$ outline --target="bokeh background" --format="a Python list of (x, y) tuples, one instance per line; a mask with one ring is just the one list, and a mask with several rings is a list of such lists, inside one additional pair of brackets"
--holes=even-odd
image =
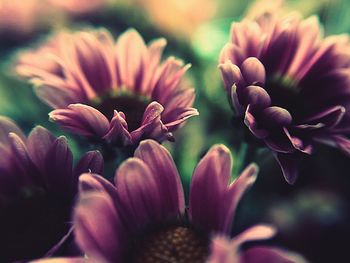
[[(166, 147), (172, 152), (187, 190), (194, 166), (202, 155), (215, 143), (223, 143), (233, 151), (234, 169), (233, 179), (251, 161), (257, 162), (261, 169), (257, 182), (240, 203), (234, 225), (233, 232), (237, 233), (258, 222), (272, 223), (278, 227), (279, 233), (270, 243), (299, 252), (312, 262), (349, 262), (348, 249), (350, 242), (350, 159), (337, 150), (321, 146), (315, 155), (305, 160), (302, 164), (300, 177), (294, 186), (288, 185), (284, 180), (280, 169), (269, 151), (261, 148), (253, 155), (244, 139), (244, 135), (234, 118), (225, 94), (217, 66), (218, 54), (228, 38), (231, 23), (253, 15), (264, 10), (275, 10), (279, 12), (299, 11), (305, 16), (316, 15), (323, 25), (325, 34), (350, 33), (350, 0), (296, 0), (250, 1), (228, 0), (46, 0), (0, 0), (0, 114), (11, 117), (28, 133), (34, 125), (40, 124), (50, 129), (57, 135), (65, 134), (49, 121), (47, 113), (51, 110), (36, 98), (29, 84), (18, 79), (13, 70), (14, 62), (19, 53), (37, 46), (56, 31), (106, 27), (116, 36), (130, 27), (137, 29), (147, 41), (159, 37), (165, 37), (168, 41), (165, 55), (176, 55), (192, 65), (189, 75), (196, 89), (196, 98), (195, 107), (199, 109), (201, 116), (191, 119), (176, 135), (176, 143), (166, 143)], [(76, 158), (92, 146), (78, 141), (78, 139), (66, 133)], [(110, 162), (107, 166), (111, 175), (116, 165)]]

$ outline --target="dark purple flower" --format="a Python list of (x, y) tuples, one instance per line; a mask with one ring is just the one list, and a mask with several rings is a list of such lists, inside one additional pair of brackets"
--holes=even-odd
[(244, 116), (244, 122), (254, 136), (265, 143), (274, 153), (277, 160), (282, 168), (286, 180), (290, 183), (294, 183), (298, 173), (298, 165), (305, 154), (311, 154), (316, 144), (321, 143), (331, 145), (339, 148), (348, 154), (350, 153), (350, 142), (347, 137), (350, 131), (350, 120), (348, 111), (350, 103), (350, 50), (349, 39), (347, 35), (332, 36), (324, 38), (316, 17), (311, 17), (303, 20), (297, 13), (284, 17), (266, 13), (253, 20), (246, 19), (238, 23), (233, 23), (230, 40), (222, 50), (219, 64), (227, 91), (232, 99), (232, 105), (239, 116)]
[[(80, 199), (75, 209), (74, 222), (75, 236), (80, 247), (86, 254), (87, 261), (106, 263), (126, 262), (130, 263), (143, 262), (203, 262), (222, 263), (218, 244), (224, 235), (228, 239), (236, 207), (243, 194), (255, 181), (258, 168), (252, 163), (235, 181), (231, 183), (232, 162), (230, 152), (226, 147), (221, 145), (215, 146), (204, 156), (195, 169), (192, 180), (189, 199), (189, 207), (186, 214), (185, 202), (183, 190), (178, 172), (171, 156), (167, 150), (156, 142), (151, 140), (144, 140), (136, 150), (134, 157), (127, 160), (119, 167), (114, 178), (115, 186), (98, 175), (87, 174), (80, 176)], [(253, 256), (250, 250), (238, 252), (237, 248), (247, 241), (262, 240), (272, 237), (276, 231), (271, 226), (263, 225), (257, 225), (245, 231), (228, 242), (236, 244), (236, 251), (225, 250), (225, 253), (237, 253), (231, 262), (255, 262), (260, 253)], [(271, 259), (288, 259), (289, 255), (273, 248), (267, 248), (259, 247), (262, 254), (273, 250), (277, 255), (264, 262), (272, 263)], [(56, 262), (80, 262), (76, 259), (62, 259)]]
[[(195, 96), (194, 91), (183, 78), (190, 65), (184, 65), (180, 60), (170, 57), (162, 63), (161, 56), (166, 43), (165, 39), (158, 39), (147, 45), (139, 34), (134, 30), (129, 30), (120, 36), (116, 42), (108, 32), (101, 30), (100, 31), (59, 34), (53, 41), (56, 45), (52, 51), (45, 47), (28, 56), (33, 57), (37, 55), (41, 63), (37, 66), (32, 62), (20, 57), (16, 70), (22, 76), (31, 78), (36, 85), (36, 93), (45, 103), (55, 109), (50, 114), (50, 119), (58, 123), (65, 129), (74, 133), (120, 145), (138, 144), (141, 139), (150, 138), (162, 141), (166, 139), (173, 140), (172, 132), (182, 125), (184, 121), (190, 117), (198, 114), (197, 110), (192, 107)], [(53, 47), (50, 41), (49, 48)]]
[(11, 262), (19, 260), (28, 260), (50, 255), (57, 251), (69, 236), (71, 227), (70, 220), (71, 211), (78, 184), (78, 177), (81, 173), (92, 172), (103, 172), (103, 158), (97, 151), (85, 153), (73, 170), (73, 156), (64, 137), (55, 137), (47, 130), (40, 126), (35, 127), (27, 138), (17, 126), (8, 118), (0, 116), (0, 234), (0, 262)]

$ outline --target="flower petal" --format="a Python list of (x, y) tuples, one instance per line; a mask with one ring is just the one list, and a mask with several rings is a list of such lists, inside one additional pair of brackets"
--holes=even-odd
[(55, 109), (58, 108), (64, 108), (71, 104), (75, 103), (75, 102), (79, 101), (80, 96), (79, 95), (76, 91), (68, 87), (62, 88), (62, 84), (61, 83), (59, 88), (53, 85), (48, 83), (48, 84), (37, 82), (38, 83), (33, 82), (36, 84), (35, 88), (35, 92), (38, 97), (46, 104), (51, 107)]
[(81, 174), (87, 173), (87, 172), (99, 174), (103, 174), (104, 165), (103, 158), (103, 157), (99, 151), (90, 151), (85, 154), (81, 158), (75, 168), (73, 173), (77, 179)]
[(308, 263), (305, 259), (299, 255), (295, 253), (278, 248), (272, 247), (258, 246), (250, 248), (241, 253), (239, 261), (241, 263)]
[(98, 192), (100, 193), (91, 192), (91, 193), (81, 195), (80, 199), (74, 212), (74, 218), (75, 234), (76, 240), (80, 248), (86, 253), (87, 257), (97, 262), (122, 262), (123, 246), (127, 242), (123, 227), (120, 223), (118, 213), (115, 209), (112, 199), (105, 193)]
[(121, 85), (124, 85), (132, 89), (136, 88), (136, 81), (139, 75), (142, 70), (142, 60), (143, 54), (147, 51), (146, 46), (142, 38), (136, 30), (130, 29), (124, 33), (120, 36), (116, 45), (116, 55), (118, 70), (121, 80)]
[(259, 124), (253, 113), (251, 105), (248, 105), (245, 113), (244, 122), (249, 129), (253, 134), (256, 137), (260, 139), (266, 138), (269, 134), (269, 132), (265, 129), (261, 127), (259, 127)]
[(211, 240), (210, 249), (210, 255), (208, 259), (207, 263), (240, 263), (238, 260), (238, 247), (234, 247), (226, 236), (216, 236)]
[(113, 144), (122, 145), (127, 145), (131, 144), (131, 136), (128, 130), (128, 126), (126, 121), (125, 119), (125, 115), (121, 112), (119, 112), (115, 110), (114, 115), (110, 123), (110, 127), (108, 132), (104, 137), (106, 140)]
[(31, 262), (34, 263), (86, 263), (91, 262), (88, 259), (75, 257), (76, 258), (71, 257), (73, 258), (49, 258), (41, 259), (33, 261)]
[(53, 191), (64, 192), (68, 194), (72, 191), (76, 192), (76, 185), (72, 175), (72, 170), (73, 156), (71, 151), (69, 148), (67, 141), (65, 137), (61, 136), (62, 137), (57, 138), (51, 147), (47, 154), (45, 162), (46, 176), (45, 180), (48, 187)]
[(117, 192), (115, 186), (107, 180), (101, 176), (97, 174), (87, 173), (83, 174), (79, 177), (79, 190), (81, 194), (84, 194), (92, 191), (101, 192), (107, 192), (114, 200), (117, 195)]
[(223, 220), (224, 230), (229, 231), (231, 227), (235, 213), (236, 208), (243, 195), (253, 184), (256, 180), (259, 168), (255, 163), (249, 165), (229, 187), (229, 191), (226, 193), (225, 198), (226, 202), (222, 204), (224, 210), (223, 213), (223, 218), (220, 220)]
[(87, 136), (95, 136), (102, 137), (108, 132), (109, 126), (109, 122), (107, 118), (100, 112), (92, 107), (82, 104), (70, 104), (67, 109), (63, 109), (55, 110), (50, 113), (50, 119), (60, 125), (65, 129), (74, 133)]
[(256, 225), (252, 227), (249, 228), (233, 238), (231, 242), (234, 244), (239, 246), (246, 242), (268, 239), (272, 238), (276, 233), (276, 229), (273, 227), (269, 225), (265, 225), (261, 224), (262, 225)]
[(47, 129), (41, 126), (36, 126), (31, 132), (28, 137), (27, 144), (28, 152), (30, 156), (31, 159), (42, 172), (44, 172), (45, 166), (45, 162), (48, 153), (56, 139)]
[(162, 146), (156, 142), (152, 140), (146, 140), (141, 142), (139, 147), (136, 150), (134, 156), (140, 159), (146, 163), (154, 177), (161, 196), (162, 208), (163, 217), (175, 216), (179, 214), (184, 212), (185, 206), (184, 195), (182, 186), (180, 178), (175, 164), (169, 152)]
[(130, 158), (123, 163), (117, 170), (115, 178), (115, 185), (117, 186), (119, 199), (122, 206), (124, 215), (126, 215), (131, 225), (133, 225), (135, 231), (151, 222), (154, 223), (162, 219), (162, 198), (160, 195), (160, 190), (156, 181), (156, 176), (151, 171), (147, 164), (137, 158)]
[(162, 123), (161, 118), (161, 114), (164, 110), (163, 106), (157, 102), (153, 100), (147, 107), (144, 113), (142, 122), (141, 127), (131, 132), (132, 140), (134, 142), (140, 141), (141, 137), (148, 138), (153, 138), (161, 141), (165, 139), (172, 140), (172, 134), (168, 130), (166, 126)]
[(17, 134), (23, 141), (27, 140), (25, 136), (19, 127), (10, 119), (4, 116), (0, 116), (0, 143), (4, 145), (9, 146), (9, 143), (8, 136), (10, 132)]
[(248, 85), (260, 84), (264, 84), (265, 82), (266, 74), (264, 65), (256, 58), (254, 57), (249, 57), (243, 62), (240, 68), (245, 81)]
[(269, 95), (266, 91), (266, 90), (261, 87), (252, 85), (243, 88), (239, 90), (238, 97), (239, 100), (241, 105), (245, 106), (250, 105), (256, 109), (263, 109), (271, 105), (271, 99)]
[(275, 153), (274, 155), (279, 164), (282, 169), (282, 170), (284, 177), (289, 184), (294, 184), (298, 176), (298, 169), (302, 160), (302, 154), (297, 152), (288, 154), (283, 153)]
[(232, 64), (232, 62), (228, 60), (224, 63), (219, 65), (219, 69), (221, 70), (221, 74), (224, 82), (224, 84), (227, 90), (231, 90), (229, 89), (234, 85), (240, 86), (244, 86), (245, 84), (245, 82), (240, 70), (240, 68), (236, 65)]
[(189, 204), (189, 213), (191, 220), (194, 224), (207, 230), (208, 231), (227, 231), (223, 221), (223, 217), (227, 212), (222, 204), (231, 202), (231, 200), (225, 200), (225, 194), (228, 190), (228, 184), (231, 176), (232, 164), (231, 156), (229, 151), (224, 145), (216, 145), (211, 148), (198, 164), (193, 174), (190, 191)]

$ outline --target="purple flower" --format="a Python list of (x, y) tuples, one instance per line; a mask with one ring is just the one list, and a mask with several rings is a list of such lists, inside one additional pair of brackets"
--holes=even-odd
[(273, 151), (287, 181), (292, 184), (296, 179), (298, 172), (298, 165), (306, 153), (311, 155), (316, 144), (321, 143), (331, 145), (339, 148), (348, 154), (350, 153), (350, 142), (347, 137), (350, 131), (350, 120), (348, 111), (350, 103), (350, 52), (349, 39), (347, 35), (332, 36), (324, 38), (316, 17), (311, 17), (303, 20), (298, 14), (294, 13), (284, 18), (266, 13), (253, 20), (246, 19), (232, 25), (230, 41), (226, 44), (221, 53), (219, 65), (227, 91), (232, 100), (232, 105), (239, 116), (244, 117), (244, 123), (249, 129), (252, 135), (261, 140)]
[(0, 242), (1, 246), (0, 255), (1, 262), (11, 262), (19, 260), (28, 260), (50, 255), (57, 251), (69, 237), (71, 226), (69, 222), (74, 198), (78, 189), (78, 176), (89, 171), (102, 172), (103, 168), (103, 158), (97, 151), (85, 153), (73, 170), (72, 163), (72, 154), (64, 137), (55, 137), (47, 130), (40, 126), (35, 127), (26, 139), (19, 127), (9, 119), (0, 115), (0, 234)]
[(147, 45), (139, 34), (134, 30), (129, 30), (121, 35), (115, 43), (109, 32), (101, 31), (60, 34), (51, 42), (56, 43), (56, 48), (50, 51), (45, 47), (35, 51), (41, 63), (37, 66), (32, 62), (20, 58), (16, 68), (17, 72), (22, 76), (31, 78), (36, 85), (36, 93), (45, 103), (55, 109), (50, 114), (50, 119), (56, 122), (65, 129), (80, 135), (97, 139), (102, 139), (112, 144), (123, 145), (138, 144), (141, 139), (150, 138), (160, 141), (173, 139), (172, 132), (182, 125), (184, 121), (190, 117), (198, 114), (197, 110), (192, 107), (195, 96), (194, 91), (182, 77), (190, 66), (185, 64), (171, 56), (162, 63), (161, 56), (166, 43), (165, 39), (158, 39)]
[[(212, 147), (199, 163), (194, 172), (192, 180), (189, 198), (189, 207), (186, 211), (183, 190), (178, 172), (171, 156), (167, 150), (156, 142), (151, 140), (144, 140), (136, 150), (134, 157), (127, 160), (118, 168), (114, 180), (115, 186), (98, 175), (85, 174), (80, 177), (80, 196), (79, 201), (75, 209), (74, 218), (75, 235), (80, 248), (86, 253), (87, 261), (108, 263), (121, 262), (207, 262), (208, 258), (212, 262), (222, 263), (221, 256), (231, 257), (235, 252), (232, 262), (257, 262), (259, 255), (273, 251), (276, 255), (267, 261), (258, 261), (271, 263), (283, 258), (287, 262), (288, 254), (273, 248), (256, 247), (262, 252), (252, 255), (251, 250), (237, 252), (239, 246), (247, 241), (261, 240), (272, 237), (276, 231), (271, 226), (263, 225), (254, 226), (228, 241), (232, 220), (234, 216), (236, 207), (242, 195), (255, 181), (258, 168), (252, 163), (234, 182), (230, 183), (232, 166), (230, 151), (224, 146), (220, 145)], [(235, 251), (220, 251), (219, 242), (235, 243)], [(83, 262), (83, 259), (62, 259), (56, 262)]]

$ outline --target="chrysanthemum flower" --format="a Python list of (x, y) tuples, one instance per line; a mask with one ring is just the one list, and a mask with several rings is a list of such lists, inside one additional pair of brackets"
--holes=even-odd
[(220, 67), (226, 88), (232, 99), (232, 105), (237, 113), (244, 118), (244, 122), (254, 136), (262, 141), (274, 152), (286, 179), (289, 183), (293, 183), (297, 176), (298, 164), (304, 155), (312, 153), (316, 144), (321, 143), (332, 145), (338, 147), (349, 155), (350, 149), (350, 142), (347, 136), (350, 131), (349, 107), (350, 99), (350, 50), (348, 35), (331, 36), (324, 39), (316, 16), (304, 20), (297, 14), (292, 14), (283, 18), (267, 13), (253, 20), (246, 20), (232, 25), (230, 42), (223, 48), (220, 58)]
[(150, 138), (160, 141), (173, 138), (172, 133), (188, 118), (198, 114), (197, 110), (192, 107), (195, 95), (194, 89), (189, 87), (182, 79), (190, 65), (183, 66), (182, 62), (171, 56), (161, 64), (161, 55), (166, 43), (164, 39), (155, 40), (147, 46), (139, 34), (134, 30), (130, 30), (121, 35), (115, 44), (109, 33), (103, 30), (92, 32), (80, 32), (73, 34), (60, 34), (53, 42), (57, 44), (55, 50), (51, 51), (41, 49), (37, 51), (42, 61), (38, 67), (28, 60), (17, 65), (17, 71), (20, 75), (32, 78), (36, 85), (36, 92), (41, 99), (55, 110), (50, 113), (50, 118), (67, 130), (77, 134), (98, 139), (121, 145), (137, 144), (141, 139)]
[(55, 138), (48, 130), (39, 126), (33, 129), (27, 139), (20, 129), (10, 120), (5, 117), (0, 117), (0, 234), (0, 242), (1, 246), (0, 255), (0, 262), (26, 261), (55, 253), (65, 242), (71, 232), (70, 217), (74, 198), (77, 192), (78, 176), (82, 173), (91, 171), (102, 172), (103, 166), (102, 156), (97, 152), (88, 152), (80, 160), (73, 170), (72, 165), (72, 154), (64, 137)]
[[(261, 253), (250, 252), (250, 250), (220, 251), (219, 243), (227, 247), (226, 242), (232, 242), (238, 247), (247, 241), (260, 240), (272, 237), (275, 230), (267, 225), (260, 225), (254, 226), (228, 241), (232, 221), (236, 207), (242, 195), (255, 182), (257, 171), (256, 165), (250, 165), (234, 182), (230, 183), (232, 164), (230, 152), (227, 148), (221, 145), (215, 146), (206, 154), (196, 167), (193, 175), (189, 198), (189, 207), (186, 211), (183, 190), (177, 169), (168, 151), (156, 142), (151, 140), (144, 140), (137, 149), (134, 157), (127, 160), (118, 168), (114, 179), (116, 187), (98, 175), (85, 174), (80, 177), (80, 198), (75, 210), (74, 220), (75, 234), (77, 242), (86, 255), (86, 261), (106, 263), (125, 262), (157, 262), (161, 263), (172, 262), (190, 262), (195, 263), (210, 262), (214, 263), (233, 262), (303, 262), (291, 260), (290, 255), (278, 249), (270, 248), (266, 249), (260, 246), (253, 249), (260, 249)], [(271, 251), (275, 251), (275, 257), (270, 257), (271, 261), (260, 261), (260, 256)], [(84, 262), (76, 259), (63, 259), (51, 262)], [(235, 253), (231, 261), (222, 261), (222, 259), (231, 257)]]

